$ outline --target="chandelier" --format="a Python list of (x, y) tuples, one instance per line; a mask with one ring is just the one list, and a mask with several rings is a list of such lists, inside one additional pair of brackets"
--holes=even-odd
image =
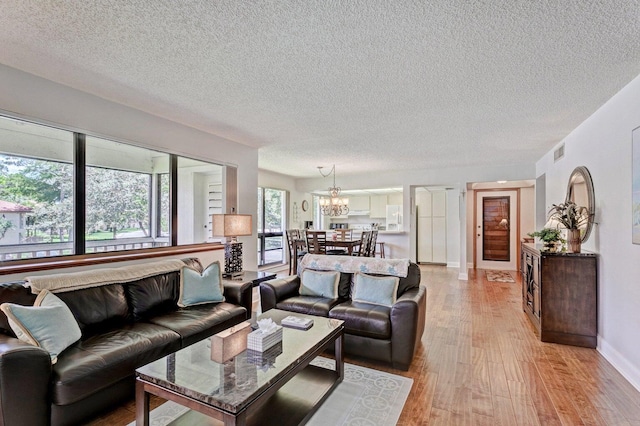
[(318, 166), (319, 171), (322, 176), (326, 177), (333, 173), (333, 186), (328, 189), (329, 194), (329, 198), (323, 197), (320, 198), (319, 203), (322, 214), (326, 216), (344, 216), (349, 212), (348, 203), (348, 199), (340, 197), (341, 188), (337, 187), (335, 183), (335, 163), (331, 169), (326, 175), (322, 171), (323, 166)]

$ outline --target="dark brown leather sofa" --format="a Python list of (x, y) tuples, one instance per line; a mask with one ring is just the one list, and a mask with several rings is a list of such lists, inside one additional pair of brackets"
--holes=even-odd
[[(55, 294), (69, 306), (82, 331), (82, 339), (59, 354), (57, 363), (52, 366), (49, 354), (43, 349), (23, 343), (15, 337), (4, 314), (0, 311), (0, 425), (65, 425), (80, 424), (86, 420), (134, 395), (134, 370), (139, 367), (243, 321), (251, 315), (252, 283), (225, 283), (224, 294), (225, 302), (178, 308), (180, 272), (170, 272), (122, 284), (113, 284)], [(36, 296), (23, 283), (2, 283), (0, 287), (0, 303), (8, 302), (32, 306)], [(201, 271), (202, 267), (197, 259), (186, 259), (186, 263)]]
[(337, 299), (306, 296), (299, 295), (300, 279), (299, 275), (267, 281), (260, 284), (260, 292), (262, 312), (275, 308), (300, 313), (339, 319), (345, 321), (344, 349), (346, 353), (391, 364), (393, 368), (408, 370), (424, 330), (426, 307), (426, 287), (420, 284), (421, 276), (418, 264), (410, 263), (407, 277), (400, 278), (395, 305), (389, 307), (354, 301), (350, 300), (351, 284), (353, 274), (341, 272)]

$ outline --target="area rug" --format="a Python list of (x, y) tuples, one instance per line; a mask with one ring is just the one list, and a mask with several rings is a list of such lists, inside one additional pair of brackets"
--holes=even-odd
[(506, 271), (492, 270), (487, 270), (486, 273), (487, 280), (490, 282), (499, 282), (516, 283), (512, 276), (510, 272)]
[[(376, 370), (345, 363), (345, 378), (335, 389), (310, 420), (307, 424), (312, 426), (343, 425), (358, 426), (362, 425), (381, 426), (396, 425), (413, 383), (412, 379)], [(189, 409), (176, 403), (169, 401), (153, 410), (150, 414), (150, 426), (165, 426), (186, 413)], [(336, 368), (333, 360), (318, 356), (311, 364), (328, 368)], [(136, 422), (132, 422), (127, 426), (133, 426)]]

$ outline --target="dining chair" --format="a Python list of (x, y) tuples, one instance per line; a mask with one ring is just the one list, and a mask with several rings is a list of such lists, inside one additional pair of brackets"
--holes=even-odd
[(351, 229), (336, 229), (335, 231), (337, 235), (337, 239), (340, 241), (348, 241), (352, 239), (353, 234), (353, 230)]
[(369, 248), (366, 256), (369, 257), (375, 257), (376, 246), (377, 242), (378, 230), (373, 230), (372, 232), (371, 230), (371, 235), (369, 243)]
[(341, 249), (327, 249), (327, 244), (326, 231), (307, 230), (306, 234), (307, 248), (309, 253), (314, 254), (340, 255), (346, 253), (346, 251)]
[(301, 233), (299, 229), (291, 229), (286, 231), (286, 235), (289, 252), (289, 275), (297, 271), (297, 267), (298, 259), (306, 254), (307, 252), (305, 249), (304, 239), (302, 239)]
[(326, 231), (306, 230), (306, 235), (307, 247), (309, 254), (326, 254)]
[(368, 256), (371, 239), (372, 235), (372, 231), (363, 231), (361, 235), (361, 243), (358, 249), (353, 255), (355, 256), (359, 256), (363, 257)]

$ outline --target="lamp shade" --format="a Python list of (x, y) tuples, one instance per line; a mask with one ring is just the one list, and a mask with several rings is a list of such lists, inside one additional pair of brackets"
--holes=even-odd
[(238, 214), (212, 214), (212, 235), (215, 237), (227, 237), (248, 236), (252, 235), (252, 215)]

